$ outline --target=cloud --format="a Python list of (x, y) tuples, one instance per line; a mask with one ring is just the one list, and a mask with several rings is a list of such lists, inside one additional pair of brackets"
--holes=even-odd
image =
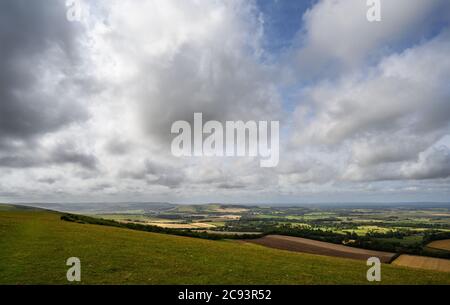
[(98, 162), (97, 158), (93, 155), (88, 154), (78, 150), (74, 145), (65, 143), (65, 144), (57, 146), (51, 153), (49, 162), (53, 164), (76, 164), (80, 166), (85, 169), (92, 170), (96, 169)]
[(98, 160), (94, 155), (83, 151), (72, 143), (58, 143), (57, 145), (51, 148), (42, 147), (34, 147), (34, 152), (26, 151), (27, 150), (17, 153), (9, 153), (0, 157), (0, 167), (16, 169), (37, 168), (45, 168), (54, 165), (76, 165), (87, 170), (96, 170), (98, 165)]
[[(449, 20), (447, 13), (450, 9), (449, 1), (441, 0), (419, 1), (402, 0), (390, 1), (382, 1), (382, 22), (369, 23), (365, 17), (369, 8), (363, 0), (322, 0), (317, 3), (304, 14), (303, 19), (304, 25), (298, 36), (297, 48), (293, 48), (292, 57), (288, 57), (288, 65), (296, 69), (293, 73), (298, 75), (302, 79), (333, 78), (343, 71), (358, 69), (368, 63), (373, 63), (392, 52), (402, 51), (406, 46), (418, 43), (423, 39), (433, 34), (436, 24)], [(292, 65), (293, 61), (297, 65)]]
[[(330, 160), (335, 160), (337, 155), (341, 155), (348, 160), (338, 166), (344, 180), (360, 181), (433, 179), (442, 177), (434, 169), (428, 172), (426, 168), (433, 168), (433, 163), (422, 160), (421, 167), (413, 173), (409, 162), (414, 162), (441, 139), (450, 133), (450, 110), (449, 106), (450, 94), (446, 80), (450, 78), (450, 61), (447, 55), (450, 50), (449, 30), (445, 30), (433, 39), (404, 51), (384, 57), (376, 66), (368, 70), (363, 68), (364, 73), (357, 72), (345, 74), (335, 82), (325, 81), (305, 90), (304, 99), (296, 111), (296, 131), (293, 135), (292, 141), (299, 150), (305, 147), (328, 153)], [(339, 173), (334, 179), (340, 180)]]
[[(171, 140), (170, 128), (174, 121), (183, 120), (192, 122), (194, 112), (203, 112), (205, 120), (257, 120), (277, 117), (280, 112), (280, 102), (274, 83), (270, 80), (269, 69), (259, 63), (260, 44), (262, 25), (255, 16), (255, 8), (250, 1), (219, 1), (215, 2), (181, 1), (143, 1), (141, 6), (136, 6), (133, 2), (113, 1), (108, 3), (107, 26), (99, 25), (102, 29), (95, 37), (98, 42), (99, 53), (107, 58), (100, 61), (102, 66), (96, 67), (101, 75), (108, 75), (115, 92), (119, 95), (114, 99), (123, 101), (123, 106), (132, 111), (133, 119), (139, 122), (143, 136), (154, 142), (162, 142), (168, 148), (167, 142)], [(102, 65), (106, 60), (111, 65)]]
[(0, 150), (15, 145), (17, 141), (30, 141), (39, 136), (62, 128), (68, 124), (86, 119), (87, 113), (79, 101), (83, 91), (82, 85), (76, 81), (82, 82), (82, 77), (79, 66), (83, 64), (79, 52), (80, 47), (78, 39), (82, 33), (82, 27), (68, 22), (65, 18), (65, 8), (64, 1), (51, 0), (44, 3), (39, 1), (14, 0), (5, 0), (0, 3), (0, 39), (1, 43), (0, 52)]
[(398, 135), (378, 137), (364, 138), (353, 142), (351, 150), (352, 152), (352, 161), (357, 164), (363, 166), (367, 166), (385, 163), (390, 163), (413, 160), (417, 158), (418, 153), (424, 151), (433, 143), (438, 140), (438, 137), (430, 136), (430, 138), (422, 138), (409, 134)]
[(450, 149), (447, 147), (434, 148), (430, 153), (421, 155), (418, 162), (406, 165), (402, 170), (406, 179), (422, 180), (433, 179), (441, 179), (450, 177)]
[[(367, 23), (365, 0), (316, 0), (297, 22), (289, 21), (290, 26), (302, 23), (301, 28), (290, 29), (290, 33), (298, 32), (292, 45), (272, 53), (267, 47), (270, 12), (260, 12), (256, 1), (201, 1), (191, 0), (86, 2), (91, 14), (81, 23), (67, 22), (65, 2), (61, 0), (39, 1), (5, 0), (0, 3), (0, 194), (3, 198), (66, 201), (87, 200), (204, 201), (267, 202), (295, 201), (318, 198), (322, 201), (339, 198), (364, 198), (378, 194), (416, 195), (422, 191), (442, 197), (449, 192), (448, 159), (450, 110), (448, 82), (450, 71), (449, 2), (442, 0), (418, 1), (383, 1), (382, 23)], [(280, 166), (273, 169), (261, 169), (255, 158), (174, 158), (170, 151), (172, 123), (179, 120), (192, 122), (194, 112), (202, 112), (204, 121), (215, 120), (281, 120)], [(283, 44), (290, 42), (290, 37), (284, 37)]]
[[(300, 143), (311, 142), (330, 144), (341, 143), (347, 139), (382, 137), (390, 140), (395, 135), (403, 137), (407, 134), (411, 139), (421, 135), (430, 135), (437, 131), (447, 132), (450, 115), (450, 110), (448, 101), (450, 97), (447, 86), (446, 81), (450, 76), (450, 62), (446, 54), (450, 51), (449, 33), (445, 32), (436, 38), (424, 44), (401, 53), (392, 55), (382, 60), (378, 66), (372, 69), (366, 75), (356, 74), (350, 74), (333, 83), (325, 82), (307, 90), (305, 96), (306, 103), (301, 104), (297, 110), (297, 118), (300, 123), (299, 132), (297, 139)], [(428, 140), (435, 141), (437, 137), (429, 136)]]
[(450, 149), (447, 147), (434, 147), (429, 150), (421, 153), (417, 160), (398, 163), (383, 163), (362, 167), (355, 165), (351, 165), (343, 175), (343, 180), (356, 181), (385, 181), (400, 180), (407, 181), (422, 180), (445, 179), (450, 177)]
[(110, 140), (106, 143), (105, 147), (108, 152), (109, 153), (113, 155), (125, 155), (129, 152), (131, 148), (130, 147), (131, 144), (126, 142), (119, 139), (114, 138)]
[(119, 177), (122, 178), (145, 181), (147, 184), (165, 186), (170, 188), (174, 188), (178, 187), (185, 181), (185, 177), (183, 169), (176, 168), (168, 164), (157, 163), (150, 160), (146, 160), (143, 166), (133, 170), (124, 170), (119, 173)]

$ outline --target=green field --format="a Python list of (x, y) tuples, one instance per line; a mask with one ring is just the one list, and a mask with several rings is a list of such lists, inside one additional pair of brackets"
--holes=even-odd
[[(61, 221), (59, 213), (36, 211), (9, 210), (4, 207), (0, 213), (0, 284), (67, 284), (65, 277), (67, 269), (65, 262), (68, 257), (80, 257), (82, 266), (82, 284), (368, 284), (366, 277), (367, 268), (364, 262), (281, 251), (236, 241), (213, 241), (134, 231), (118, 228), (73, 223)], [(382, 272), (382, 284), (450, 284), (449, 273), (430, 272), (383, 265)]]

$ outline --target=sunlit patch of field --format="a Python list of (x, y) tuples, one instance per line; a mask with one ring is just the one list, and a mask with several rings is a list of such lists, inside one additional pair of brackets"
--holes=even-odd
[(240, 215), (220, 215), (222, 216), (217, 216), (217, 218), (224, 220), (237, 220), (241, 219), (242, 216)]
[(155, 226), (163, 228), (172, 229), (207, 229), (216, 228), (216, 226), (210, 223), (204, 223), (198, 222), (188, 223), (166, 222), (143, 222), (124, 221), (120, 221), (118, 222), (125, 223), (131, 223), (142, 224), (151, 226)]
[(396, 266), (400, 266), (414, 268), (437, 271), (446, 272), (450, 272), (450, 260), (427, 257), (407, 255), (402, 255), (395, 260), (392, 264)]
[(365, 235), (370, 232), (383, 233), (384, 233), (388, 232), (392, 230), (391, 228), (387, 228), (376, 226), (360, 226), (355, 229), (335, 230), (333, 230), (334, 232), (339, 233), (354, 233), (361, 236)]
[(292, 220), (301, 220), (305, 219), (301, 216), (295, 215), (288, 215), (290, 216), (286, 216), (285, 219)]
[(228, 213), (232, 214), (234, 213), (238, 214), (240, 213), (244, 213), (248, 211), (248, 209), (238, 208), (217, 208), (212, 211), (219, 213)]
[(284, 222), (279, 223), (282, 224), (290, 224), (293, 225), (291, 226), (295, 228), (306, 229), (311, 229), (312, 227), (311, 225), (304, 223), (296, 223)]
[(226, 222), (221, 222), (213, 221), (208, 223), (210, 224), (216, 227), (216, 228), (225, 226)]
[(308, 213), (304, 215), (302, 219), (307, 220), (317, 220), (330, 217), (334, 217), (338, 216), (334, 213), (330, 212), (314, 212), (312, 213)]
[(276, 219), (276, 218), (280, 219), (284, 219), (286, 217), (281, 215), (265, 214), (260, 214), (258, 215), (254, 215), (254, 218), (261, 219), (261, 220), (268, 219)]
[(450, 251), (450, 239), (445, 240), (435, 241), (434, 241), (427, 245), (428, 248), (438, 249), (441, 250)]
[[(425, 232), (429, 230), (428, 228), (418, 228), (402, 227), (393, 227), (390, 229), (395, 230), (405, 230), (417, 233), (421, 233)], [(445, 231), (444, 229), (440, 229), (441, 231)]]
[(259, 235), (262, 233), (260, 232), (240, 232), (222, 231), (217, 231), (205, 230), (201, 232), (211, 233), (209, 234), (227, 235), (235, 235), (239, 236), (250, 235)]
[(384, 220), (374, 219), (362, 219), (358, 218), (357, 220), (356, 218), (357, 222), (364, 223), (382, 223), (386, 222)]

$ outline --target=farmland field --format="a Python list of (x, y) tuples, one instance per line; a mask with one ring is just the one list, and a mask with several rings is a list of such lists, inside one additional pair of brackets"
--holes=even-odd
[[(18, 210), (0, 211), (0, 284), (67, 284), (65, 277), (67, 269), (65, 263), (68, 257), (79, 257), (82, 265), (82, 284), (368, 284), (366, 277), (367, 265), (362, 261), (313, 255), (272, 249), (253, 244), (231, 241), (214, 241), (136, 231), (120, 228), (84, 224), (62, 221), (60, 213), (52, 212)], [(450, 277), (447, 273), (426, 271), (387, 265), (383, 265), (383, 284), (450, 284)]]
[(130, 221), (121, 220), (118, 222), (123, 223), (128, 223), (143, 224), (151, 226), (155, 226), (163, 228), (176, 229), (208, 229), (215, 228), (215, 225), (214, 225), (210, 223), (203, 223), (199, 222), (185, 223), (169, 222), (157, 221), (153, 222), (149, 221), (144, 222)]
[(161, 207), (157, 210), (153, 210), (150, 204), (146, 211), (144, 207), (138, 212), (132, 212), (133, 208), (129, 206), (127, 212), (103, 213), (98, 211), (85, 213), (96, 217), (121, 221), (134, 221), (155, 224), (160, 226), (180, 224), (193, 228), (187, 224), (198, 224), (205, 223), (215, 230), (222, 231), (254, 231), (258, 229), (262, 230), (287, 225), (294, 227), (320, 228), (342, 234), (355, 234), (362, 236), (371, 233), (387, 233), (392, 231), (407, 233), (404, 237), (409, 237), (407, 243), (415, 239), (420, 241), (425, 232), (431, 230), (450, 231), (450, 206), (440, 207), (417, 206), (369, 207), (364, 208), (352, 207), (273, 207), (242, 206), (212, 204), (208, 205), (169, 205)]
[(427, 247), (435, 249), (443, 250), (448, 251), (450, 251), (450, 239), (446, 239), (448, 240), (443, 240), (431, 242), (431, 243), (427, 245)]
[[(74, 204), (69, 212), (129, 224), (152, 226), (170, 230), (205, 232), (218, 235), (235, 235), (246, 232), (259, 233), (266, 235), (282, 235), (298, 237), (378, 251), (437, 257), (450, 259), (450, 252), (425, 246), (432, 241), (450, 238), (450, 204), (385, 204), (371, 205), (367, 204), (353, 205), (265, 206), (213, 204), (197, 205), (180, 205), (165, 203), (125, 203), (123, 204)], [(66, 211), (64, 205), (51, 205), (46, 207)]]
[(395, 260), (392, 264), (396, 266), (401, 266), (413, 268), (417, 268), (436, 271), (446, 272), (450, 272), (450, 260), (417, 256), (406, 255), (402, 255)]
[(292, 251), (314, 254), (356, 259), (361, 260), (366, 260), (371, 257), (378, 257), (383, 263), (389, 263), (395, 254), (386, 252), (374, 251), (361, 249), (340, 245), (301, 238), (285, 236), (270, 235), (259, 239), (251, 240), (249, 242), (273, 248)]

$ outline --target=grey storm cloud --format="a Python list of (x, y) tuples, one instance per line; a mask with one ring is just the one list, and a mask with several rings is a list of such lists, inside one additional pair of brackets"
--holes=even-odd
[(168, 164), (157, 163), (150, 160), (146, 160), (143, 165), (139, 169), (131, 170), (124, 170), (119, 173), (119, 178), (124, 179), (142, 180), (151, 185), (156, 185), (165, 186), (171, 188), (176, 188), (180, 186), (185, 180), (185, 174), (182, 169), (177, 168), (172, 166)]
[(8, 155), (0, 157), (0, 168), (22, 169), (44, 167), (54, 165), (69, 165), (67, 164), (77, 165), (82, 168), (88, 170), (96, 170), (98, 165), (98, 160), (95, 155), (82, 151), (74, 145), (70, 143), (61, 143), (52, 148), (43, 149), (42, 147), (36, 147), (31, 151), (20, 151), (16, 153), (8, 153)]
[(76, 148), (70, 145), (63, 145), (58, 147), (51, 152), (49, 162), (55, 164), (76, 164), (86, 169), (91, 170), (96, 170), (98, 162), (97, 158), (93, 155), (78, 151)]
[(58, 181), (58, 179), (53, 177), (42, 177), (44, 178), (40, 178), (36, 180), (41, 183), (53, 185), (54, 184)]
[(125, 155), (129, 152), (131, 148), (130, 149), (131, 144), (125, 141), (121, 141), (120, 139), (115, 139), (115, 138), (110, 140), (106, 143), (105, 148), (110, 154), (115, 155)]
[(428, 180), (445, 179), (450, 177), (450, 151), (448, 147), (439, 147), (437, 148), (432, 148), (429, 152), (423, 153), (416, 160), (396, 163), (382, 163), (374, 165), (362, 167), (358, 166), (359, 165), (350, 166), (347, 171), (343, 176), (343, 180), (368, 182), (373, 181), (393, 181), (397, 180), (412, 181)]
[[(77, 39), (82, 30), (80, 26), (66, 21), (66, 13), (65, 2), (57, 0), (39, 1), (17, 0), (1, 0), (0, 6), (0, 148), (10, 146), (13, 141), (29, 141), (35, 136), (54, 131), (69, 123), (86, 118), (87, 114), (69, 93), (76, 87), (74, 73), (81, 60), (77, 52), (78, 48)], [(51, 79), (57, 75), (57, 79)]]
[(19, 156), (15, 155), (17, 156), (9, 156), (1, 157), (0, 160), (0, 167), (7, 168), (30, 168), (36, 166), (43, 163), (37, 158), (33, 158), (30, 156)]
[(218, 185), (218, 187), (221, 189), (245, 189), (246, 187), (246, 185), (244, 184), (236, 184), (227, 183), (223, 183)]
[(428, 155), (419, 159), (417, 163), (405, 169), (405, 178), (410, 179), (418, 180), (441, 179), (450, 178), (450, 150), (446, 147), (442, 147), (440, 148), (436, 148)]

